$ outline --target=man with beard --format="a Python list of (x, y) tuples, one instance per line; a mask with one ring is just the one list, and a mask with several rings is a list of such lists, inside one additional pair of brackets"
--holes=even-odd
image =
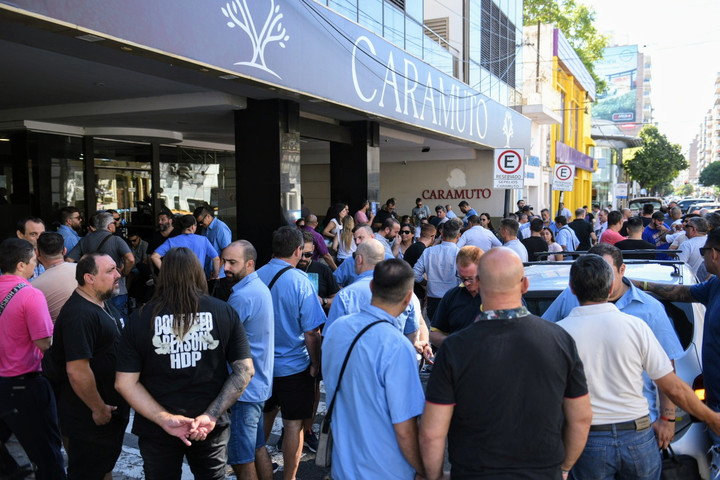
[(257, 255), (256, 250), (251, 243), (245, 240), (238, 240), (227, 246), (221, 254), (226, 281), (233, 286), (228, 302), (237, 312), (245, 328), (252, 356), (255, 373), (247, 387), (236, 403), (231, 407), (231, 429), (228, 447), (228, 461), (239, 480), (253, 479), (268, 480), (272, 478), (272, 464), (266, 448), (262, 419), (262, 412), (265, 402), (272, 393), (272, 379), (274, 360), (273, 350), (274, 334), (274, 314), (271, 294), (267, 287), (259, 278), (255, 270)]
[(176, 228), (174, 228), (174, 215), (168, 210), (161, 210), (157, 217), (158, 230), (154, 232), (148, 243), (147, 255), (152, 254), (156, 248), (163, 244), (168, 238), (176, 236), (181, 232)]
[(55, 324), (52, 347), (48, 355), (58, 371), (67, 371), (56, 387), (61, 433), (68, 438), (68, 479), (102, 480), (107, 473), (112, 471), (120, 454), (125, 430), (129, 417), (129, 406), (114, 388), (117, 346), (124, 324), (119, 312), (110, 300), (119, 287), (120, 275), (115, 260), (109, 255), (93, 253), (84, 255), (78, 262), (76, 269), (77, 288), (62, 308)]

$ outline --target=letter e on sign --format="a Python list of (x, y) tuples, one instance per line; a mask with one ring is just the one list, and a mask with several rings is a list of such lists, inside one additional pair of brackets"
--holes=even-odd
[(524, 149), (495, 149), (494, 164), (494, 188), (511, 189), (523, 188), (525, 175), (524, 170), (524, 165), (525, 161), (524, 154)]
[(556, 164), (554, 168), (553, 182), (552, 185), (553, 189), (559, 191), (573, 191), (575, 172), (575, 165), (561, 164)]

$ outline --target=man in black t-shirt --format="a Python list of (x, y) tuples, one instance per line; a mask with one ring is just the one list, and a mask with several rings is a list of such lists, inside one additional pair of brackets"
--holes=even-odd
[(593, 229), (592, 225), (585, 220), (586, 212), (582, 207), (575, 210), (575, 220), (567, 224), (575, 233), (580, 243), (576, 249), (580, 251), (587, 251), (597, 241), (597, 237)]
[(548, 258), (538, 258), (534, 253), (543, 252), (547, 252), (549, 248), (547, 242), (540, 237), (544, 224), (541, 218), (535, 217), (530, 223), (530, 237), (522, 239), (521, 242), (527, 250), (528, 254), (528, 260), (531, 261), (545, 260)]
[(462, 284), (449, 290), (442, 298), (431, 320), (431, 330), (429, 335), (430, 343), (438, 348), (447, 336), (472, 324), (480, 312), (482, 302), (479, 292), (479, 286), (477, 280), (477, 263), (484, 252), (479, 247), (467, 245), (459, 249), (456, 259), (456, 265), (457, 273)]
[(121, 451), (125, 430), (129, 417), (129, 408), (127, 404), (114, 388), (117, 348), (124, 322), (119, 312), (109, 300), (119, 287), (120, 274), (117, 269), (115, 260), (108, 255), (93, 253), (84, 256), (79, 260), (76, 270), (77, 288), (64, 305), (59, 314), (55, 326), (49, 360), (56, 366), (56, 370), (68, 372), (55, 387), (58, 399), (58, 413), (62, 434), (68, 438), (68, 479), (102, 480), (106, 474), (112, 471)]
[[(165, 256), (153, 300), (134, 313), (122, 336), (117, 367), (117, 389), (136, 411), (132, 432), (138, 435), (146, 478), (180, 478), (183, 458), (187, 458), (192, 471), (206, 479), (217, 480), (224, 479), (227, 456), (227, 443), (230, 435), (228, 410), (241, 395), (254, 373), (250, 349), (244, 327), (236, 311), (226, 303), (208, 296), (203, 267), (189, 248), (172, 248)], [(233, 372), (228, 375), (228, 365)]]
[(522, 294), (528, 290), (528, 279), (524, 275), (522, 262), (514, 251), (498, 246), (485, 253), (479, 261), (478, 274), (483, 310), (475, 322), (458, 334), (447, 337), (438, 351), (427, 388), (425, 408), (420, 426), (420, 447), (428, 478), (441, 478), (446, 435), (448, 440), (452, 479), (499, 478), (526, 478), (556, 480), (566, 475), (583, 450), (590, 426), (592, 413), (584, 372), (573, 339), (561, 328), (529, 313), (522, 305)]
[[(619, 241), (614, 245), (621, 250), (655, 250), (655, 245), (642, 239), (642, 235), (644, 228), (642, 217), (632, 217), (624, 223), (628, 233), (628, 239)], [(630, 259), (648, 259), (652, 260), (656, 258), (656, 254), (651, 253), (649, 254), (623, 254), (623, 258)]]

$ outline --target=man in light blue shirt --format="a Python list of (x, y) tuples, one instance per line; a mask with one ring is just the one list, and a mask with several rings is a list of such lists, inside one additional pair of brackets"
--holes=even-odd
[(555, 223), (558, 229), (556, 236), (556, 242), (561, 246), (563, 251), (575, 251), (579, 245), (580, 242), (575, 232), (567, 224), (568, 222), (566, 217), (562, 215), (558, 215), (555, 219)]
[(274, 318), (272, 297), (267, 287), (259, 278), (255, 270), (257, 254), (252, 244), (243, 239), (230, 244), (223, 250), (222, 257), (223, 267), (229, 282), (234, 283), (228, 302), (237, 312), (245, 328), (252, 355), (255, 373), (242, 395), (231, 409), (231, 428), (228, 446), (228, 464), (232, 466), (237, 478), (272, 478), (272, 463), (266, 448), (262, 412), (266, 400), (271, 396), (274, 360), (273, 348), (274, 344)]
[[(417, 417), (423, 410), (424, 397), (418, 375), (414, 351), (399, 331), (396, 319), (407, 307), (411, 300), (413, 287), (413, 272), (403, 260), (392, 259), (377, 264), (373, 280), (371, 304), (364, 306), (361, 312), (342, 317), (326, 329), (326, 337), (323, 346), (323, 368), (327, 402), (335, 398), (332, 415), (334, 443), (331, 471), (332, 478), (355, 479), (380, 477), (390, 480), (408, 480), (424, 474), (417, 439)], [(352, 342), (361, 330), (378, 320), (384, 321), (369, 328), (354, 346), (342, 377), (339, 381), (341, 367)]]
[[(232, 234), (230, 229), (227, 224), (214, 217), (213, 210), (211, 207), (197, 207), (193, 214), (198, 224), (204, 227), (202, 234), (206, 237), (215, 250), (219, 253), (232, 242)], [(212, 271), (212, 262), (206, 261), (204, 264), (206, 275), (209, 277)], [(224, 270), (220, 269), (218, 278), (224, 278)]]
[[(355, 254), (356, 271), (359, 275), (358, 279), (351, 285), (341, 290), (334, 298), (325, 327), (326, 329), (339, 318), (354, 313), (358, 313), (365, 306), (370, 304), (372, 295), (370, 286), (376, 265), (385, 259), (384, 252), (381, 244), (373, 238), (361, 244)], [(407, 308), (396, 320), (399, 330), (409, 338), (412, 344), (416, 345), (417, 333), (421, 326), (420, 316), (416, 314), (414, 302), (411, 301)], [(428, 337), (427, 328), (425, 328), (424, 338)]]
[[(625, 267), (621, 251), (616, 247), (605, 243), (601, 243), (592, 247), (588, 252), (602, 256), (611, 265), (615, 276), (612, 292), (609, 299), (621, 312), (638, 317), (648, 325), (671, 361), (680, 358), (684, 352), (670, 320), (662, 304), (654, 298), (634, 286), (631, 282), (624, 278)], [(656, 404), (656, 387), (650, 378), (644, 373), (643, 394), (648, 401), (651, 419), (660, 445), (663, 449), (672, 440), (674, 433), (674, 423), (662, 420), (660, 417), (675, 419), (675, 406), (665, 394), (660, 391), (660, 413)], [(568, 316), (573, 309), (581, 304), (568, 286), (541, 316), (547, 321), (557, 322)]]
[[(333, 273), (334, 276), (338, 285), (345, 287), (352, 284), (358, 279), (358, 275), (355, 270), (355, 263), (351, 257), (345, 260)], [(373, 233), (371, 227), (367, 225), (357, 227), (353, 233), (355, 241), (358, 246), (365, 241), (369, 239), (373, 239)], [(385, 255), (385, 259), (394, 258), (391, 253)]]
[(283, 443), (283, 454), (285, 477), (295, 479), (304, 441), (303, 421), (312, 418), (314, 407), (316, 377), (320, 367), (320, 338), (319, 328), (326, 322), (326, 317), (312, 284), (306, 274), (295, 267), (300, 259), (304, 246), (303, 232), (295, 226), (283, 226), (273, 233), (272, 243), (273, 259), (257, 271), (258, 276), (269, 288), (272, 296), (275, 326), (273, 395), (266, 403), (264, 425), (267, 434), (270, 430), (279, 406), (282, 412), (284, 432)]
[(388, 217), (383, 223), (381, 227), (375, 235), (374, 238), (381, 243), (385, 251), (386, 256), (395, 257), (395, 253), (398, 251), (399, 245), (395, 246), (396, 240), (401, 227), (399, 221), (392, 217)]
[(463, 222), (463, 227), (467, 227), (470, 216), (478, 216), (477, 212), (472, 208), (470, 206), (468, 202), (463, 200), (458, 205), (459, 208), (464, 215)]
[(476, 246), (486, 252), (493, 247), (501, 246), (502, 245), (499, 239), (489, 230), (481, 226), (480, 217), (473, 214), (468, 220), (468, 225), (471, 227), (463, 233), (457, 243), (458, 250), (459, 249), (467, 245)]
[(528, 253), (526, 248), (520, 241), (517, 236), (519, 227), (519, 225), (517, 221), (511, 218), (506, 218), (501, 220), (500, 226), (498, 230), (498, 234), (504, 246), (514, 251), (524, 263), (528, 261)]
[(82, 218), (78, 209), (72, 206), (62, 207), (60, 211), (60, 222), (61, 224), (57, 231), (63, 236), (65, 249), (66, 247), (68, 254), (75, 245), (79, 242), (81, 238), (77, 232), (81, 228)]
[(447, 291), (459, 284), (456, 274), (455, 258), (458, 251), (457, 244), (461, 222), (454, 218), (442, 224), (442, 243), (425, 249), (413, 268), (416, 282), (421, 283), (427, 276), (427, 311), (428, 317), (431, 321), (438, 304)]
[(195, 234), (196, 228), (196, 220), (193, 216), (188, 214), (179, 218), (177, 222), (182, 233), (177, 236), (168, 238), (164, 243), (157, 247), (150, 257), (156, 268), (160, 269), (163, 256), (172, 248), (179, 247), (186, 247), (192, 250), (203, 265), (206, 260), (211, 261), (213, 266), (209, 279), (214, 280), (218, 278), (220, 267), (220, 261), (218, 252), (212, 246), (206, 237)]

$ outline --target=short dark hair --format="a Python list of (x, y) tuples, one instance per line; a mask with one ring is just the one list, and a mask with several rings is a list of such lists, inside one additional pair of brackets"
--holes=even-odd
[(572, 265), (570, 271), (570, 285), (577, 298), (580, 303), (587, 302), (606, 302), (609, 296), (614, 277), (613, 272), (610, 266), (601, 256), (594, 254), (589, 254), (579, 257)]
[(378, 263), (374, 268), (373, 277), (372, 297), (394, 305), (402, 302), (407, 293), (413, 289), (414, 281), (414, 274), (412, 269), (406, 261), (397, 259), (389, 259)]
[(442, 205), (437, 205), (435, 208), (436, 213), (442, 210), (442, 211), (446, 211), (445, 207)]
[(275, 257), (282, 258), (286, 258), (291, 257), (297, 248), (304, 246), (303, 232), (294, 226), (282, 226), (273, 233), (272, 242), (272, 250)]
[(23, 235), (27, 232), (25, 231), (27, 222), (38, 223), (43, 224), (44, 226), (44, 221), (42, 219), (35, 217), (29, 216), (31, 217), (26, 217), (18, 221), (17, 226), (17, 230), (23, 234)]
[(193, 216), (196, 218), (200, 216), (209, 215), (212, 217), (214, 217), (212, 210), (212, 208), (208, 206), (198, 206), (193, 212)]
[(87, 274), (96, 275), (98, 272), (98, 268), (96, 258), (104, 254), (97, 252), (84, 254), (80, 259), (77, 264), (76, 271), (76, 280), (79, 286), (84, 286), (85, 282), (84, 275)]
[(647, 203), (643, 205), (642, 209), (643, 215), (648, 215), (653, 213), (654, 212), (654, 208), (652, 204), (648, 203)]
[(17, 271), (17, 264), (21, 262), (29, 263), (34, 253), (34, 246), (27, 240), (15, 237), (11, 237), (0, 243), (0, 269), (3, 273), (12, 274)]
[(467, 218), (469, 226), (470, 225), (479, 225), (481, 224), (480, 217), (477, 215), (471, 215)]
[(400, 223), (396, 218), (392, 217), (387, 217), (383, 222), (381, 228), (381, 230), (388, 229), (392, 229), (395, 223), (399, 225)]
[(614, 210), (608, 213), (608, 220), (607, 218), (608, 225), (615, 225), (621, 223), (623, 219), (623, 216), (621, 212)]
[(720, 229), (713, 229), (708, 233), (705, 246), (708, 247), (720, 248)]
[(458, 207), (462, 207), (470, 205), (469, 204), (468, 202), (463, 200), (464, 201), (461, 201), (458, 205)]
[(653, 213), (651, 217), (652, 220), (663, 220), (664, 222), (664, 215), (661, 211), (657, 211)]
[(567, 224), (567, 218), (563, 215), (559, 215), (555, 217), (555, 223), (558, 224), (563, 225), (563, 226)]
[(193, 215), (187, 214), (181, 216), (178, 221), (179, 226), (181, 231), (185, 230), (192, 227), (192, 226), (197, 224), (197, 220), (196, 219)]
[(623, 266), (623, 258), (622, 251), (618, 248), (614, 246), (607, 243), (599, 243), (589, 249), (588, 253), (597, 255), (602, 256), (606, 255), (610, 256), (613, 260), (613, 264), (618, 271)]
[(512, 236), (516, 236), (518, 232), (519, 228), (519, 223), (515, 220), (511, 218), (503, 218), (500, 223), (500, 227), (506, 230)]
[(453, 239), (458, 237), (462, 224), (454, 218), (442, 224), (442, 237), (446, 239)]
[(304, 229), (302, 233), (304, 244), (309, 243), (314, 243), (314, 237), (312, 233)]
[(62, 255), (64, 247), (64, 239), (61, 234), (54, 232), (44, 232), (37, 238), (37, 247), (39, 252), (44, 256), (52, 257)]
[(415, 201), (415, 203), (422, 202), (422, 199), (419, 197), (417, 197)]
[(530, 222), (530, 230), (533, 232), (541, 232), (543, 228), (544, 224), (542, 219), (538, 218), (533, 218)]
[(634, 216), (636, 217), (631, 217), (627, 220), (626, 225), (628, 231), (631, 232), (636, 232), (641, 230), (645, 227), (644, 226), (642, 219), (640, 217)]
[(172, 211), (166, 208), (161, 208), (158, 214), (157, 213), (157, 217), (159, 217), (163, 215), (168, 217), (169, 219), (174, 220), (175, 217)]
[(73, 206), (67, 206), (60, 209), (60, 223), (64, 225), (67, 220), (67, 219), (71, 218), (74, 213), (79, 213), (79, 209)]

